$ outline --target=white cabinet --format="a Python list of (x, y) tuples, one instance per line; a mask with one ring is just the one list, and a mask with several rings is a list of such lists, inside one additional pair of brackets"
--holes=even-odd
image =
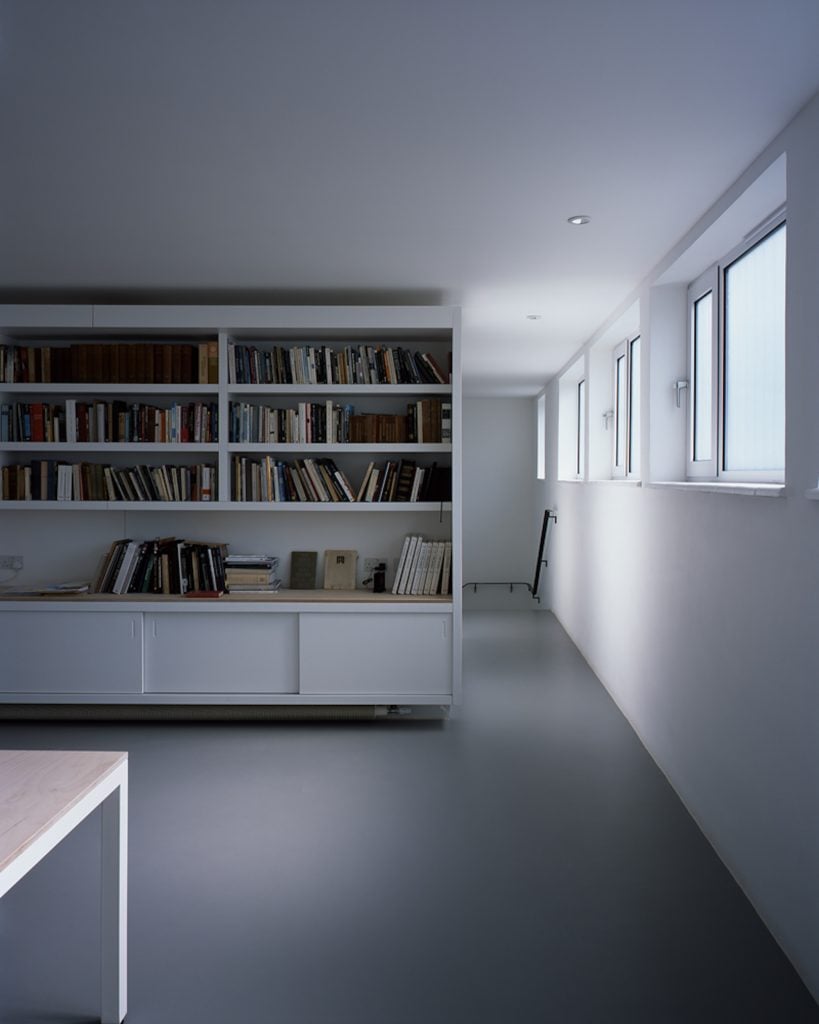
[(409, 612), (396, 603), (348, 610), (343, 603), (304, 602), (280, 606), (236, 603), (228, 609), (197, 607), (184, 601), (145, 605), (132, 601), (121, 611), (111, 603), (89, 602), (79, 611), (67, 601), (0, 602), (0, 704), (28, 701), (39, 703), (185, 704), (210, 703), (277, 704), (410, 703), (446, 706), (453, 701), (453, 616), (450, 608), (419, 605)]
[(129, 612), (113, 612), (88, 614), (81, 610), (44, 610), (2, 610), (0, 621), (0, 691), (13, 694), (139, 694), (142, 688), (142, 615)]
[(146, 614), (145, 631), (145, 693), (233, 694), (246, 693), (295, 693), (298, 688), (298, 624), (296, 614), (248, 612), (229, 614), (190, 612)]
[(352, 612), (339, 614), (309, 613), (300, 615), (300, 652), (301, 690), (302, 694), (450, 695), (452, 691), (452, 616), (444, 613), (392, 613)]

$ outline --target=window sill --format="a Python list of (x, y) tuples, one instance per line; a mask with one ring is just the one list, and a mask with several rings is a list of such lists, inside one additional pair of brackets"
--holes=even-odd
[(620, 487), (626, 486), (629, 487), (642, 487), (642, 480), (633, 478), (596, 478), (588, 481), (591, 484), (614, 485)]
[(786, 493), (786, 485), (778, 483), (752, 483), (701, 481), (654, 481), (647, 484), (648, 487), (656, 489), (674, 489), (691, 492), (705, 492), (740, 495), (747, 496), (784, 497)]

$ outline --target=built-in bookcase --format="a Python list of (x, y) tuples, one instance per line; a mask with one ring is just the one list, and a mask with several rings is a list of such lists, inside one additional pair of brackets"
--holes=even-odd
[[(17, 645), (21, 662), (47, 677), (51, 666), (19, 646), (30, 622), (56, 631), (96, 614), (110, 627), (121, 614), (128, 641), (115, 657), (132, 647), (140, 666), (127, 676), (142, 681), (138, 691), (118, 695), (84, 677), (54, 699), (120, 703), (225, 702), (327, 703), (447, 704), (458, 698), (460, 682), (460, 356), (458, 310), (446, 307), (368, 307), (0, 306), (0, 374), (3, 553), (24, 556), (25, 570), (9, 583), (35, 585), (93, 576), (97, 561), (115, 538), (173, 536), (228, 543), (230, 551), (264, 550), (278, 555), (286, 589), (291, 550), (317, 550), (320, 563), (326, 549), (354, 549), (361, 556), (356, 593), (280, 593), (260, 601), (229, 598), (199, 603), (184, 599), (4, 599), (0, 605), (0, 639)], [(406, 535), (453, 542), (452, 575), (446, 591), (420, 599), (389, 592)], [(366, 558), (381, 558), (387, 563), (387, 591), (374, 595), (362, 586)], [(33, 677), (2, 699), (48, 701)], [(440, 671), (418, 671), (417, 645), (432, 649)], [(244, 373), (237, 360), (251, 353), (266, 373)], [(272, 664), (265, 667), (260, 653), (277, 634)], [(228, 665), (243, 665), (244, 681), (226, 678)], [(168, 657), (185, 648), (189, 662), (169, 667)], [(219, 669), (222, 643), (234, 659)], [(305, 647), (312, 636), (324, 653)], [(174, 684), (172, 667), (186, 676)]]

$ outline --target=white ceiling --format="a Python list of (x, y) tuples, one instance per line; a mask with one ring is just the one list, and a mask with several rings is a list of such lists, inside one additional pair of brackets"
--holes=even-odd
[[(808, 0), (220, 0), (0, 0), (0, 299), (54, 299), (345, 302), (448, 302), (464, 306), (464, 373), (468, 393), (532, 394), (561, 366), (819, 88), (819, 3)], [(577, 230), (565, 222), (573, 213), (588, 213), (592, 224)]]

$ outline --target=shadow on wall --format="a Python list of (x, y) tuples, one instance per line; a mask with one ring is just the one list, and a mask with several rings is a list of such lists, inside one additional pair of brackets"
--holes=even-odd
[(510, 584), (494, 585), (490, 586), (483, 584), (475, 588), (471, 585), (465, 585), (463, 593), (463, 607), (465, 612), (472, 611), (537, 611), (544, 610), (544, 604), (536, 600), (532, 595), (525, 584), (517, 584), (510, 588)]
[(542, 610), (549, 605), (544, 599), (549, 544), (557, 521), (557, 513), (547, 507), (543, 514), (531, 581), (515, 580), (506, 581), (468, 580), (463, 585), (464, 610)]

